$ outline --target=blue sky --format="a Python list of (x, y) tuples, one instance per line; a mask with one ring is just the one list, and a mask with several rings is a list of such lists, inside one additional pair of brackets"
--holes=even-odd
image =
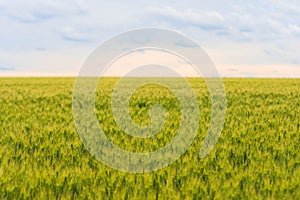
[(175, 0), (131, 1), (117, 0), (113, 1), (79, 0), (73, 0), (57, 1), (53, 0), (33, 1), (0, 0), (0, 76), (73, 76), (77, 75), (81, 65), (90, 53), (94, 49), (102, 42), (119, 33), (133, 29), (145, 27), (156, 27), (172, 29), (182, 32), (193, 38), (203, 47), (214, 62), (222, 76), (252, 77), (300, 77), (300, 4), (298, 0), (281, 1), (277, 0), (253, 1), (230, 0), (224, 1), (180, 1)]

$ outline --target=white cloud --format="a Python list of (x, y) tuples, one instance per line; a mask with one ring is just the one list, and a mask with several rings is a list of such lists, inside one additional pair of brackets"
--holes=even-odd
[(152, 7), (148, 8), (148, 12), (166, 17), (172, 20), (176, 20), (185, 24), (188, 25), (200, 26), (204, 29), (221, 29), (223, 26), (224, 18), (221, 14), (216, 11), (200, 11), (202, 10), (195, 11), (191, 9), (188, 9), (182, 10), (171, 7), (170, 6), (162, 8), (158, 7)]
[(294, 33), (300, 33), (300, 26), (294, 24), (290, 24), (288, 27), (291, 32)]
[(85, 11), (81, 8), (77, 2), (72, 0), (62, 1), (35, 1), (31, 0), (25, 1), (12, 0), (10, 1), (4, 1), (0, 2), (1, 12), (0, 16), (11, 18), (9, 19), (15, 20), (26, 23), (36, 23), (41, 21), (58, 17), (64, 17), (72, 15), (83, 14)]

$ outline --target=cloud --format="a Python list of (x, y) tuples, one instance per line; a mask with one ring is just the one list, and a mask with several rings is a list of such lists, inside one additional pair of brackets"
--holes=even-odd
[(174, 21), (179, 22), (186, 25), (196, 26), (205, 30), (217, 30), (225, 28), (223, 26), (224, 18), (221, 14), (216, 11), (195, 11), (191, 9), (188, 9), (182, 10), (171, 7), (166, 7), (162, 8), (158, 7), (149, 7), (147, 11), (151, 14), (158, 15), (165, 18), (165, 19)]
[(90, 40), (87, 33), (84, 33), (84, 31), (80, 31), (73, 29), (75, 28), (69, 27), (64, 27), (62, 32), (62, 36), (63, 40), (74, 42), (89, 42)]
[(239, 31), (243, 33), (252, 33), (254, 30), (250, 27), (242, 27), (238, 29), (240, 30)]
[(66, 41), (77, 42), (89, 42), (89, 40), (88, 39), (75, 37), (65, 35), (61, 37)]
[(187, 41), (178, 41), (174, 43), (176, 44), (175, 45), (180, 47), (189, 48), (193, 48), (198, 47), (196, 44), (192, 43), (187, 43)]
[(19, 1), (14, 0), (10, 1), (0, 1), (1, 12), (0, 16), (9, 18), (9, 19), (23, 23), (38, 23), (42, 21), (57, 18), (65, 17), (71, 15), (80, 15), (85, 13), (85, 10), (81, 7), (79, 5), (76, 1), (69, 0), (65, 1), (36, 1), (32, 0), (24, 1)]
[(289, 30), (293, 33), (300, 34), (300, 26), (299, 26), (295, 24), (289, 24), (288, 29), (289, 27)]
[(298, 0), (291, 0), (287, 1), (281, 0), (269, 0), (267, 1), (269, 6), (275, 10), (279, 10), (281, 12), (279, 13), (284, 13), (286, 15), (292, 16), (299, 15), (300, 5)]
[(281, 53), (280, 53), (277, 51), (272, 50), (268, 49), (265, 49), (264, 52), (267, 56), (282, 56)]
[(228, 31), (218, 31), (216, 34), (219, 36), (229, 36), (232, 34)]
[(0, 66), (0, 71), (15, 71), (15, 68), (11, 67), (8, 67)]

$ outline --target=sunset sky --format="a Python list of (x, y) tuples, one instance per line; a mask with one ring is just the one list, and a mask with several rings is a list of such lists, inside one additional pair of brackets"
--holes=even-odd
[(181, 32), (189, 36), (199, 43), (214, 62), (221, 76), (228, 77), (300, 77), (300, 2), (296, 0), (281, 1), (277, 0), (253, 1), (230, 0), (226, 1), (181, 1), (177, 0), (129, 1), (66, 0), (62, 1), (49, 0), (33, 1), (0, 0), (0, 76), (76, 76), (81, 66), (90, 53), (99, 45), (110, 37), (129, 30), (146, 27), (155, 27), (171, 29)]

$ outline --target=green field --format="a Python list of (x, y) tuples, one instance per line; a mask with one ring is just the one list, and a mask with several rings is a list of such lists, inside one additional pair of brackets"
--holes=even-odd
[[(201, 117), (196, 138), (185, 154), (167, 167), (150, 173), (140, 174), (133, 174), (114, 170), (97, 161), (84, 147), (76, 131), (72, 113), (72, 92), (75, 79), (71, 78), (0, 78), (0, 199), (149, 199), (300, 199), (300, 79), (224, 79), (227, 102), (227, 113), (225, 125), (217, 145), (204, 159), (197, 157), (210, 122), (210, 98), (204, 81), (200, 79), (188, 79), (198, 98)], [(162, 147), (171, 141), (175, 134), (179, 124), (178, 102), (172, 92), (158, 85), (146, 85), (135, 92), (130, 101), (130, 112), (136, 124), (145, 125), (150, 121), (148, 114), (149, 107), (155, 103), (161, 103), (169, 112), (165, 126), (157, 135), (148, 139), (133, 138), (124, 133), (116, 126), (110, 111), (110, 97), (118, 78), (103, 78), (101, 86), (97, 90), (95, 110), (101, 126), (109, 138), (116, 144), (124, 149), (136, 152), (148, 152)]]

